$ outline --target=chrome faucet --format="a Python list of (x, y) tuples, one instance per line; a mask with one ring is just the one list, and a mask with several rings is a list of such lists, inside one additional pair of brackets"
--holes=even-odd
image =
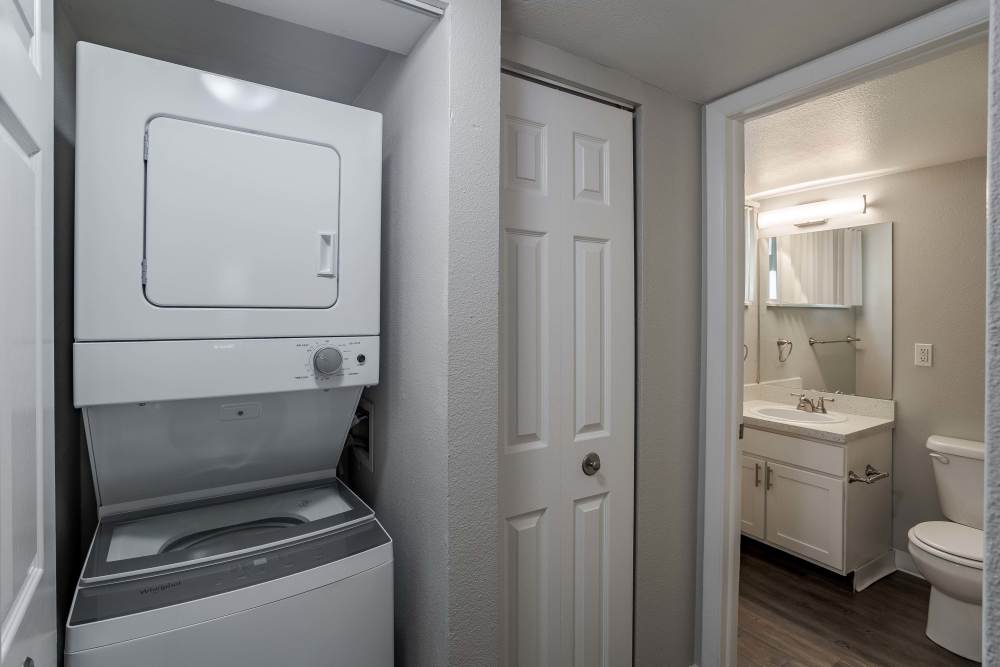
[(812, 413), (816, 411), (816, 405), (803, 393), (794, 393), (794, 392), (789, 395), (797, 397), (799, 400), (796, 409), (802, 411)]
[(814, 399), (810, 399), (803, 393), (793, 393), (789, 394), (799, 399), (796, 409), (810, 413), (816, 413), (827, 414), (826, 403), (836, 401), (832, 398), (827, 398), (821, 395)]

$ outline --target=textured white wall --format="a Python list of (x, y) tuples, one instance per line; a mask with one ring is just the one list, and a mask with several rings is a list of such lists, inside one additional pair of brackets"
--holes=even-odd
[(446, 663), (448, 618), (447, 612), (447, 422), (449, 155), (449, 19), (445, 19), (426, 36), (408, 57), (390, 54), (354, 104), (383, 113), (383, 189), (381, 353), (380, 385), (368, 391), (375, 407), (374, 477), (358, 467), (352, 470), (354, 486), (370, 501), (395, 543), (395, 625), (397, 662), (406, 665), (440, 665)]
[(987, 284), (986, 352), (987, 356), (985, 387), (986, 423), (986, 533), (984, 583), (984, 645), (983, 664), (992, 667), (1000, 664), (1000, 279), (1000, 160), (1000, 0), (991, 0), (989, 79), (989, 129), (987, 169), (988, 178), (987, 201), (987, 269), (990, 279)]
[(397, 664), (411, 665), (486, 665), (495, 663), (498, 649), (497, 501), (499, 249), (499, 0), (466, 0), (452, 4), (442, 20), (407, 58), (390, 54), (355, 103), (384, 113), (382, 332), (381, 383), (370, 392), (375, 405), (375, 476), (354, 467), (354, 483), (368, 496), (395, 542), (395, 613)]
[(459, 0), (450, 6), (451, 33), (450, 88), (450, 165), (448, 255), (448, 432), (448, 482), (449, 665), (488, 665), (497, 663), (499, 606), (497, 468), (499, 428), (499, 330), (500, 0)]
[(701, 123), (700, 107), (631, 77), (531, 39), (504, 32), (503, 61), (582, 87), (639, 104), (636, 123), (637, 249), (637, 389), (635, 607), (635, 665), (689, 666), (694, 658), (695, 576), (696, 572), (700, 334), (700, 295), (701, 249), (700, 204)]

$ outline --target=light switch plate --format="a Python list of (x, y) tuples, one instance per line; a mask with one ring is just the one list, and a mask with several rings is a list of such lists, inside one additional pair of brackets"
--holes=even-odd
[(928, 344), (916, 343), (914, 347), (914, 366), (931, 367), (933, 364), (933, 344)]

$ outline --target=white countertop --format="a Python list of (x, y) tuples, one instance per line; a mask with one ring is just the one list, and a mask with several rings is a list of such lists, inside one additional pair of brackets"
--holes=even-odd
[(794, 408), (794, 405), (764, 400), (748, 400), (743, 403), (743, 422), (745, 426), (807, 438), (842, 444), (879, 431), (890, 430), (894, 427), (894, 420), (890, 419), (831, 411), (830, 414), (846, 417), (845, 421), (830, 423), (798, 423), (763, 417), (754, 413), (755, 409), (769, 407)]

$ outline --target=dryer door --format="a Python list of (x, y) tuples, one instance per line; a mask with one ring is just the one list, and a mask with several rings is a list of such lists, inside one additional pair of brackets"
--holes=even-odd
[(152, 304), (162, 307), (247, 308), (328, 308), (336, 304), (338, 293), (338, 249), (340, 186), (340, 156), (332, 147), (163, 116), (152, 119), (147, 126), (144, 294)]

